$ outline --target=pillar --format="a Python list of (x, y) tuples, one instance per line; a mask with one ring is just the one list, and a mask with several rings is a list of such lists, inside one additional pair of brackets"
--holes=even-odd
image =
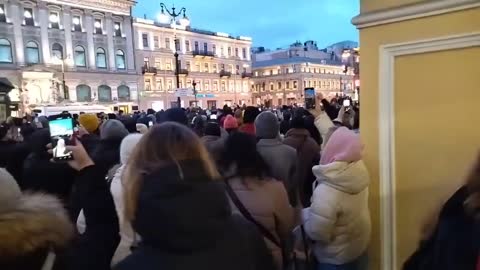
[(127, 69), (130, 70), (135, 70), (135, 64), (134, 57), (135, 51), (134, 53), (133, 38), (134, 35), (132, 27), (131, 17), (124, 17), (123, 26), (124, 31), (126, 36), (126, 43), (127, 50), (126, 55)]
[(110, 70), (115, 71), (116, 69), (115, 58), (114, 37), (114, 27), (112, 19), (112, 14), (107, 12), (106, 16), (105, 25), (107, 38), (108, 58), (108, 66)]
[(43, 59), (43, 63), (48, 64), (52, 63), (51, 62), (50, 55), (50, 47), (48, 34), (49, 18), (48, 10), (46, 6), (45, 2), (40, 2), (39, 5), (39, 22), (41, 33), (41, 47)]
[(22, 32), (22, 22), (23, 14), (21, 14), (20, 6), (18, 2), (11, 2), (10, 9), (11, 19), (13, 24), (14, 36), (14, 41), (11, 46), (14, 47), (15, 56), (17, 65), (21, 66), (25, 65), (24, 44)]
[(89, 69), (96, 69), (95, 55), (94, 38), (94, 31), (93, 33), (94, 27), (93, 18), (92, 14), (90, 10), (87, 10), (85, 14), (85, 25), (87, 36), (87, 47), (88, 61), (88, 65)]
[(65, 51), (66, 55), (64, 55), (64, 58), (69, 60), (67, 61), (66, 62), (67, 66), (72, 67), (74, 66), (74, 62), (73, 60), (74, 56), (73, 52), (72, 35), (72, 20), (70, 8), (71, 7), (65, 6), (63, 12), (63, 21), (65, 37)]

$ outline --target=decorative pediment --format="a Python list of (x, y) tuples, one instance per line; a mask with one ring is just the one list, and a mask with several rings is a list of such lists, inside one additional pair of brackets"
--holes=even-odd
[(46, 2), (54, 3), (64, 5), (69, 5), (73, 7), (85, 9), (99, 10), (104, 11), (108, 11), (114, 14), (130, 15), (130, 8), (135, 5), (136, 2), (131, 0), (43, 0)]

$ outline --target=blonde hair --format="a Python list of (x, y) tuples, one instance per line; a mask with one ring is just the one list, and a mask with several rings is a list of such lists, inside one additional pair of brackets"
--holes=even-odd
[(159, 168), (173, 164), (178, 164), (181, 175), (182, 173), (179, 162), (185, 160), (198, 160), (202, 162), (207, 175), (212, 179), (219, 179), (219, 174), (205, 147), (201, 142), (198, 136), (185, 126), (171, 122), (167, 122), (160, 125), (156, 125), (147, 132), (142, 138), (138, 144), (127, 162), (124, 174), (122, 176), (122, 183), (124, 187), (125, 216), (125, 220), (130, 222), (134, 220), (138, 199), (138, 195), (141, 188), (144, 175), (151, 173)]

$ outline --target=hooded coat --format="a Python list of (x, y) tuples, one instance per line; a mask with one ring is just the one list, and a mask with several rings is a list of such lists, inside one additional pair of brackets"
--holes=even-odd
[(313, 249), (316, 259), (321, 263), (340, 265), (348, 263), (361, 256), (367, 249), (370, 241), (371, 227), (370, 215), (368, 205), (368, 188), (370, 180), (368, 171), (362, 160), (350, 163), (338, 161), (324, 165), (319, 165), (312, 168), (313, 172), (317, 178), (318, 185), (314, 190), (312, 198), (311, 207), (304, 209), (305, 229), (309, 237), (315, 241)]
[[(0, 185), (2, 190), (0, 196), (0, 269), (5, 270), (40, 270), (45, 263), (48, 253), (52, 252), (58, 255), (69, 242), (73, 235), (73, 227), (69, 221), (67, 214), (59, 200), (52, 196), (39, 194), (21, 194), (20, 190), (11, 176), (2, 169), (0, 172)], [(60, 260), (53, 260), (58, 265)]]
[(140, 236), (142, 240), (140, 244), (129, 257), (114, 267), (115, 270), (128, 270), (132, 269), (153, 270), (185, 270), (198, 269), (221, 270), (267, 270), (274, 269), (272, 258), (260, 234), (247, 222), (240, 218), (233, 216), (228, 201), (223, 184), (210, 178), (207, 174), (201, 161), (182, 161), (177, 165), (168, 165), (145, 176), (138, 197), (138, 202), (135, 219), (132, 223), (134, 229)]

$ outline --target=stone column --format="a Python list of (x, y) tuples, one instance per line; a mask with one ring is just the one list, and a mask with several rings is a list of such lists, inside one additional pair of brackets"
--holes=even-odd
[(110, 70), (115, 71), (116, 69), (115, 58), (114, 37), (114, 27), (112, 19), (112, 14), (107, 12), (106, 17), (106, 31), (107, 37), (108, 57), (108, 65)]
[(43, 63), (47, 64), (51, 64), (50, 49), (49, 39), (48, 34), (49, 18), (48, 9), (45, 2), (40, 2), (39, 5), (39, 21), (41, 33), (41, 46), (43, 59)]
[(124, 33), (126, 37), (126, 46), (127, 50), (126, 55), (127, 69), (132, 71), (135, 70), (135, 64), (134, 55), (135, 53), (133, 43), (133, 37), (134, 35), (132, 25), (131, 17), (129, 17), (125, 16), (124, 18), (123, 25)]
[(66, 6), (64, 6), (63, 11), (63, 22), (65, 37), (65, 51), (66, 55), (64, 55), (64, 58), (69, 60), (67, 61), (66, 62), (67, 66), (72, 67), (74, 66), (74, 62), (73, 60), (74, 56), (73, 54), (72, 33), (72, 18), (70, 10), (70, 7)]
[(85, 25), (87, 36), (87, 45), (88, 65), (89, 69), (96, 69), (96, 64), (95, 59), (96, 53), (95, 55), (94, 38), (94, 32), (93, 34), (94, 27), (93, 18), (92, 14), (90, 10), (85, 11)]
[(154, 41), (154, 36), (153, 32), (148, 32), (148, 41), (149, 49), (153, 51), (155, 50)]
[(15, 55), (15, 60), (18, 66), (22, 66), (25, 64), (24, 45), (22, 30), (22, 22), (23, 14), (21, 14), (20, 4), (16, 1), (11, 1), (10, 9), (11, 19), (13, 24), (14, 36), (14, 42), (12, 42), (12, 48)]

